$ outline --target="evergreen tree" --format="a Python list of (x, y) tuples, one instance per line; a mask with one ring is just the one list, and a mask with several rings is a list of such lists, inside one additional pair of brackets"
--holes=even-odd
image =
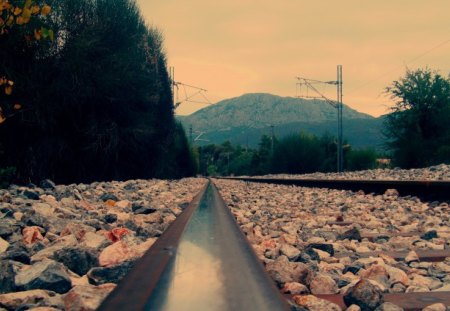
[(24, 55), (1, 63), (6, 69), (17, 73), (17, 78), (26, 77), (17, 89), (17, 96), (26, 99), (23, 110), (17, 117), (9, 119), (0, 126), (0, 142), (6, 151), (1, 158), (4, 165), (17, 167), (18, 176), (23, 181), (51, 178), (58, 182), (85, 182), (100, 180), (159, 177), (180, 177), (194, 173), (182, 154), (190, 154), (183, 130), (174, 122), (172, 97), (161, 33), (156, 29), (147, 27), (135, 2), (130, 0), (48, 0), (52, 10), (48, 23), (55, 34), (55, 40), (35, 47), (28, 52), (25, 62), (16, 61)]

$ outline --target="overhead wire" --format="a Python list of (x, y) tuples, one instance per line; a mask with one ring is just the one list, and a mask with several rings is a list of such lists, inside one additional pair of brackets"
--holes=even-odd
[(404, 63), (402, 66), (398, 66), (393, 69), (378, 76), (373, 79), (366, 82), (346, 92), (347, 95), (365, 87), (378, 80), (396, 71), (400, 68), (421, 58), (427, 55), (437, 49), (449, 43), (450, 43), (450, 39), (448, 39), (443, 42), (442, 42), (428, 50)]

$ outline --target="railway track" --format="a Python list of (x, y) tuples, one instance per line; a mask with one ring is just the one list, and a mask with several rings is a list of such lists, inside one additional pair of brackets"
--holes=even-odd
[(324, 188), (357, 191), (361, 190), (367, 193), (383, 194), (388, 189), (396, 189), (401, 196), (415, 196), (426, 201), (439, 201), (450, 202), (450, 181), (412, 181), (378, 180), (338, 180), (316, 179), (290, 179), (238, 177), (226, 177), (226, 179), (236, 180), (250, 182), (267, 183), (283, 185), (293, 185), (301, 187), (309, 187)]
[[(288, 300), (293, 298), (289, 295), (281, 295), (265, 271), (263, 266), (257, 257), (213, 183), (209, 181), (184, 211), (164, 233), (144, 256), (138, 261), (133, 269), (100, 306), (99, 310), (289, 310)], [(442, 303), (450, 308), (450, 292), (431, 292), (425, 293), (383, 294), (384, 301), (394, 303), (408, 311), (419, 310), (433, 303)], [(450, 256), (449, 250), (419, 252), (422, 261), (441, 261)], [(317, 297), (334, 302), (342, 308), (346, 308), (342, 295), (317, 295)], [(406, 252), (391, 252), (384, 254), (400, 261), (406, 256)], [(268, 182), (275, 180), (255, 180), (232, 178), (245, 181)], [(371, 256), (379, 256), (379, 253), (358, 254), (360, 257)], [(281, 180), (280, 184), (292, 184), (285, 180)], [(369, 191), (359, 187), (355, 187), (359, 190)], [(391, 183), (387, 189), (394, 188)]]
[(245, 237), (234, 220), (232, 215), (223, 201), (214, 185), (209, 181), (201, 192), (197, 195), (187, 208), (164, 233), (136, 265), (130, 273), (118, 286), (99, 308), (99, 310), (266, 310), (289, 310), (288, 305), (269, 278)]

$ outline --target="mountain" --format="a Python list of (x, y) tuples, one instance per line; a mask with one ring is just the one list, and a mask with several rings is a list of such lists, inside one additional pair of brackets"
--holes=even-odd
[[(325, 101), (321, 100), (309, 100), (258, 93), (256, 94), (247, 94), (234, 98), (225, 100), (200, 110), (188, 116), (178, 116), (188, 134), (192, 125), (194, 138), (204, 132), (196, 143), (200, 144), (213, 143), (221, 143), (227, 140), (244, 145), (256, 147), (262, 134), (271, 135), (273, 126), (275, 136), (280, 137), (303, 131), (318, 135), (328, 132), (336, 136), (337, 122), (337, 110)], [(353, 147), (380, 147), (382, 142), (381, 132), (382, 120), (357, 111), (345, 105), (343, 109), (343, 131), (344, 137)]]

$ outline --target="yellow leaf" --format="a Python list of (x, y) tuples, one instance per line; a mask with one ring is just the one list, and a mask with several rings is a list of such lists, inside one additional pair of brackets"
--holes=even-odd
[(24, 23), (23, 17), (21, 16), (20, 16), (16, 18), (16, 24), (19, 25), (23, 25)]
[(23, 25), (24, 23), (24, 18), (21, 16), (20, 16), (16, 18), (16, 24), (19, 25)]
[(18, 110), (22, 109), (22, 105), (18, 103), (16, 103), (17, 104), (14, 104), (13, 108), (15, 109), (13, 110)]
[(15, 7), (13, 13), (15, 16), (16, 16), (22, 13), (22, 9), (18, 7)]
[(30, 18), (32, 13), (31, 10), (31, 9), (26, 8), (25, 10), (24, 8), (22, 15), (25, 20)]
[(6, 117), (4, 116), (2, 107), (0, 107), (0, 124), (4, 122), (6, 119)]
[(11, 95), (12, 94), (12, 90), (13, 90), (12, 86), (6, 86), (4, 92), (5, 90), (5, 94), (7, 95)]
[(14, 21), (14, 17), (11, 15), (10, 15), (6, 23), (7, 26), (11, 26), (12, 25)]
[(14, 82), (10, 80), (8, 80), (7, 83), (11, 86), (15, 85), (14, 84)]
[(2, 26), (6, 23), (5, 22), (0, 16), (0, 26)]
[(44, 5), (41, 10), (41, 15), (44, 16), (48, 15), (51, 11), (51, 7), (48, 5)]
[(36, 5), (35, 5), (31, 8), (32, 14), (38, 14), (40, 11), (40, 7)]
[(24, 3), (24, 8), (29, 8), (32, 4), (32, 0), (26, 0), (25, 5)]
[(0, 8), (3, 12), (3, 10), (8, 10), (12, 7), (11, 4), (8, 3), (8, 1), (0, 1)]

